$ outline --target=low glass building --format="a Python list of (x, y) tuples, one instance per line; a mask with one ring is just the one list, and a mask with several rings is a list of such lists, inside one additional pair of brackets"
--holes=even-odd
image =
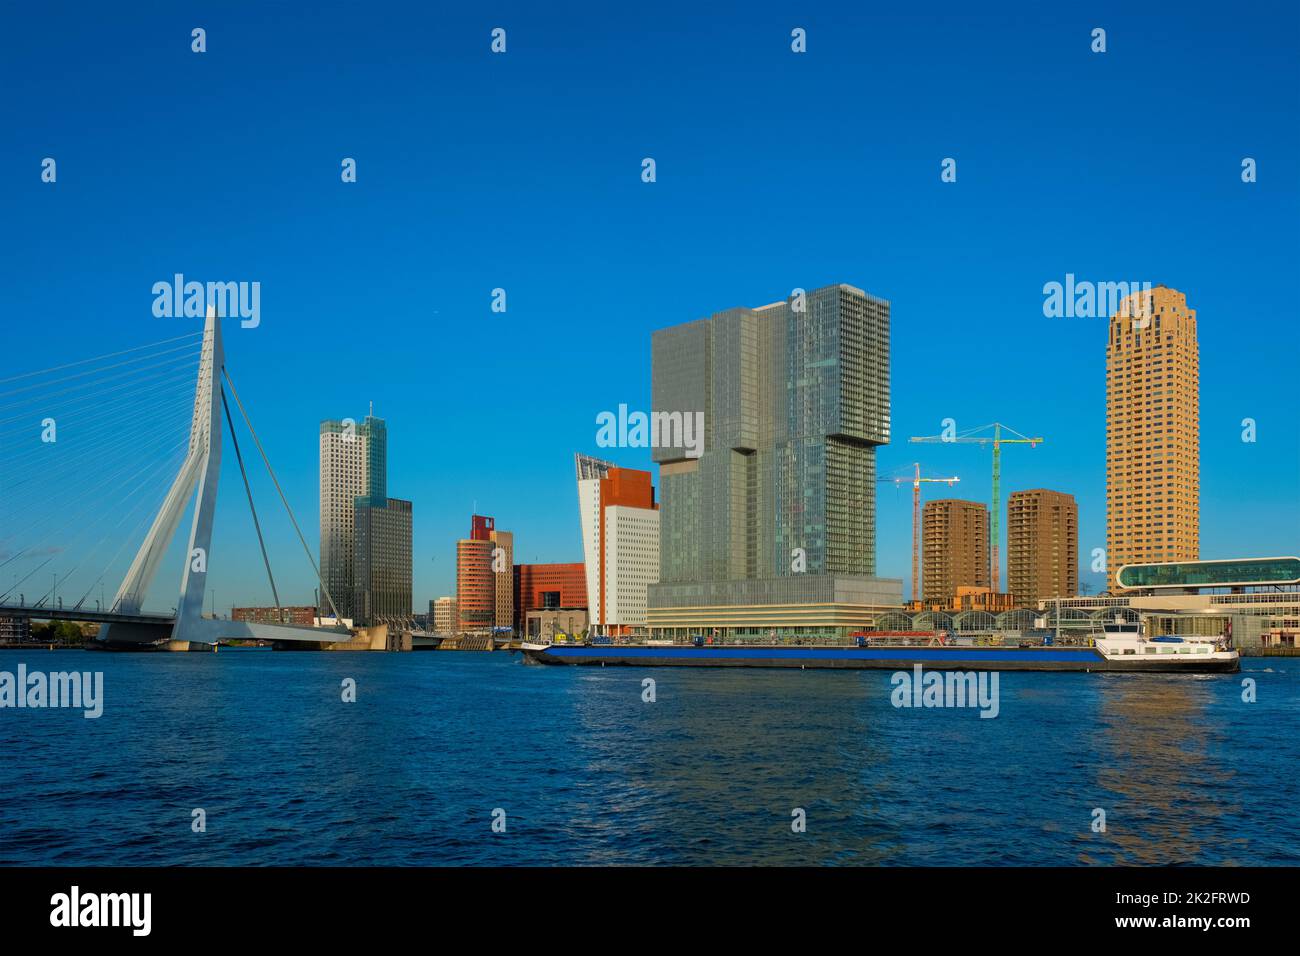
[(1146, 618), (1151, 632), (1156, 635), (1207, 636), (1230, 634), (1236, 646), (1244, 649), (1295, 648), (1300, 642), (1300, 558), (1289, 556), (1168, 562), (1124, 565), (1116, 572), (1117, 592), (1109, 595), (1070, 598), (1040, 602), (1040, 607), (1052, 622), (1059, 616), (1065, 627), (1083, 617), (1106, 621), (1118, 614)]

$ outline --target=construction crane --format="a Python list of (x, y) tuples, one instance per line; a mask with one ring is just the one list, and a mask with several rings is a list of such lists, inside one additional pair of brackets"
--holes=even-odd
[[(1000, 589), (1000, 452), (1002, 444), (1028, 444), (1032, 448), (1046, 440), (1041, 437), (1028, 437), (1001, 423), (997, 422), (956, 435), (946, 435), (919, 437), (911, 437), (910, 442), (945, 443), (977, 443), (983, 445), (992, 444), (993, 451), (992, 464), (992, 514), (991, 518), (992, 534), (991, 550), (992, 564), (991, 572), (992, 590), (996, 594)], [(977, 435), (992, 428), (993, 435)], [(1016, 437), (1002, 437), (1003, 429)]]
[(961, 479), (957, 477), (921, 477), (919, 462), (914, 464), (915, 473), (913, 477), (879, 477), (877, 481), (892, 482), (897, 486), (911, 481), (913, 490), (912, 539), (912, 600), (917, 601), (921, 599), (919, 576), (920, 493), (920, 484), (926, 482), (947, 483), (950, 487)]

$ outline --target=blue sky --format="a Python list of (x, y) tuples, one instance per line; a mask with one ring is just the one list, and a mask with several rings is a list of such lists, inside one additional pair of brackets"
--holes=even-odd
[[(1300, 24), (1294, 4), (1160, 5), (933, 4), (908, 15), (851, 4), (468, 5), (443, 10), (424, 4), (167, 3), (96, 8), (56, 4), (7, 8), (1, 69), (6, 106), (0, 176), (6, 264), (3, 315), (6, 367), (20, 372), (170, 337), (194, 322), (153, 317), (151, 285), (172, 276), (262, 283), (260, 327), (225, 326), (228, 365), (312, 545), (317, 542), (317, 426), (322, 417), (363, 417), (370, 401), (389, 424), (389, 494), (414, 500), (415, 605), (452, 590), (455, 545), (475, 505), (516, 535), (516, 560), (580, 561), (572, 454), (582, 450), (648, 469), (648, 453), (595, 447), (597, 412), (649, 406), (650, 332), (731, 306), (765, 304), (800, 288), (845, 281), (892, 301), (893, 444), (879, 451), (881, 475), (910, 468), (961, 475), (960, 497), (990, 498), (988, 450), (907, 444), (953, 417), (961, 430), (998, 419), (1048, 442), (1004, 454), (1003, 489), (1058, 488), (1079, 498), (1083, 556), (1104, 544), (1104, 319), (1044, 319), (1042, 285), (1070, 274), (1093, 281), (1145, 280), (1180, 288), (1198, 313), (1201, 355), (1202, 557), (1295, 553), (1300, 542), (1300, 448), (1296, 423)], [(232, 453), (227, 453), (209, 581), (221, 604), (270, 602)], [(314, 578), (264, 476), (254, 483), (283, 600), (309, 604)], [(879, 573), (910, 575), (910, 491), (884, 488), (879, 495)], [(44, 156), (58, 159), (57, 184), (39, 181)], [(489, 32), (507, 29), (507, 54), (491, 54)], [(340, 182), (341, 158), (357, 159), (358, 182)], [(790, 52), (792, 28), (807, 29), (808, 53)], [(1241, 183), (1242, 158), (1258, 160), (1258, 183)], [(191, 53), (191, 28), (207, 29), (207, 53)], [(940, 182), (942, 158), (958, 160), (957, 183)], [(1091, 53), (1091, 29), (1107, 29), (1107, 52)], [(656, 159), (658, 182), (640, 182), (642, 158)], [(507, 289), (507, 313), (490, 311), (493, 288)], [(1240, 441), (1244, 417), (1258, 421), (1258, 441)]]

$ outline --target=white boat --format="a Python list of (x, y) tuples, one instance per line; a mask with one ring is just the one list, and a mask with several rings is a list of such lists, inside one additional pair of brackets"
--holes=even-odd
[(1234, 671), (1239, 668), (1239, 653), (1225, 636), (1207, 637), (1145, 636), (1135, 629), (1108, 629), (1102, 637), (1096, 638), (1095, 645), (1107, 661), (1123, 665), (1136, 665), (1122, 669), (1146, 670)]

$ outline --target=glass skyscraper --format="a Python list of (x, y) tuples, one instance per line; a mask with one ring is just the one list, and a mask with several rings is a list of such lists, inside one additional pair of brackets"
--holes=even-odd
[[(385, 421), (370, 414), (359, 424), (350, 419), (321, 421), (320, 428), (320, 572), (326, 588), (341, 616), (360, 624), (409, 622), (411, 614), (411, 503), (386, 496), (387, 435)], [(331, 611), (324, 593), (319, 600), (323, 614)]]
[(652, 338), (654, 413), (704, 414), (703, 453), (692, 458), (683, 447), (656, 447), (661, 489), (661, 583), (651, 591), (652, 626), (677, 627), (667, 608), (727, 605), (713, 614), (719, 628), (742, 634), (756, 629), (759, 618), (784, 631), (771, 612), (746, 614), (735, 608), (786, 604), (795, 633), (842, 634), (849, 625), (844, 607), (813, 613), (813, 605), (894, 606), (901, 604), (901, 583), (875, 579), (875, 448), (889, 441), (889, 303), (841, 283), (755, 309), (737, 308), (656, 332)]

